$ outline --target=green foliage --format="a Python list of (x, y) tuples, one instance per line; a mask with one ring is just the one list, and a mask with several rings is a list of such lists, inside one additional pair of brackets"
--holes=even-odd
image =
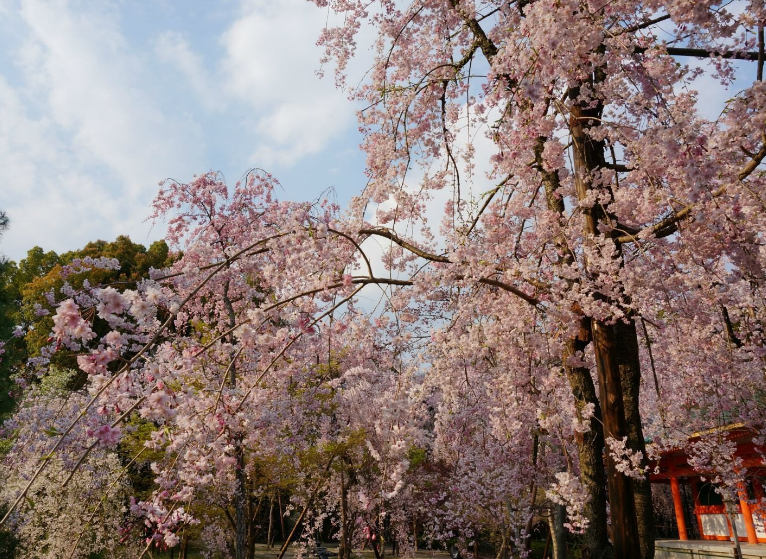
[(407, 457), (409, 462), (409, 469), (410, 471), (415, 469), (422, 464), (426, 462), (427, 458), (427, 453), (425, 449), (413, 446), (408, 449)]
[(135, 496), (139, 499), (148, 497), (154, 487), (154, 481), (155, 475), (151, 470), (149, 465), (153, 462), (161, 462), (166, 455), (164, 451), (150, 449), (145, 446), (145, 442), (150, 440), (153, 432), (160, 428), (152, 422), (144, 420), (134, 413), (125, 425), (124, 434), (118, 449), (123, 464), (131, 464), (127, 471), (128, 477)]
[(28, 252), (27, 258), (21, 261), (18, 265), (14, 262), (4, 262), (0, 267), (0, 340), (5, 341), (4, 353), (0, 359), (0, 419), (13, 410), (13, 399), (9, 394), (15, 386), (12, 380), (12, 372), (27, 359), (28, 355), (25, 339), (13, 337), (14, 329), (18, 326), (25, 328), (30, 325), (23, 320), (21, 310), (23, 302), (22, 289), (38, 277), (47, 274), (59, 261), (58, 256), (53, 252), (46, 253), (38, 246)]
[(114, 242), (98, 241), (88, 243), (83, 249), (62, 254), (61, 259), (64, 264), (70, 263), (76, 258), (96, 257), (116, 258), (120, 264), (120, 269), (116, 271), (109, 271), (99, 270), (94, 274), (104, 276), (103, 281), (94, 282), (92, 278), (90, 284), (123, 282), (132, 284), (148, 276), (150, 268), (160, 269), (170, 265), (168, 245), (163, 241), (154, 242), (147, 250), (143, 245), (134, 243), (126, 236), (119, 236)]
[(17, 556), (18, 545), (19, 543), (18, 539), (13, 532), (2, 530), (0, 530), (0, 559), (15, 559)]
[[(0, 559), (16, 559), (18, 554), (17, 554), (19, 547), (19, 540), (13, 532), (5, 530), (0, 527)], [(4, 504), (0, 504), (0, 517), (4, 516), (7, 511), (8, 506)]]
[[(41, 247), (35, 247), (27, 252), (27, 257), (18, 263), (12, 262), (0, 263), (0, 340), (8, 340), (0, 365), (0, 420), (12, 411), (14, 403), (8, 393), (14, 389), (13, 375), (22, 371), (28, 358), (40, 355), (40, 351), (49, 343), (49, 337), (53, 324), (52, 319), (55, 309), (46, 295), (52, 291), (57, 294), (66, 281), (76, 290), (81, 289), (86, 281), (91, 285), (111, 285), (120, 290), (135, 287), (136, 283), (147, 276), (151, 268), (161, 269), (169, 265), (171, 261), (167, 244), (163, 241), (154, 242), (147, 250), (144, 245), (133, 243), (128, 236), (119, 236), (114, 242), (107, 242), (101, 240), (89, 243), (82, 249), (58, 255), (52, 251), (45, 252)], [(62, 278), (62, 268), (77, 258), (116, 258), (120, 264), (119, 270), (92, 269)], [(52, 364), (60, 368), (77, 370), (75, 357), (66, 351), (59, 351), (52, 358)], [(71, 377), (67, 388), (74, 389), (82, 385), (85, 376), (79, 374)], [(26, 334), (21, 338), (12, 338), (15, 327), (21, 327)], [(49, 313), (45, 316), (39, 316), (36, 309), (43, 309)], [(93, 327), (98, 334), (100, 325), (96, 319)]]

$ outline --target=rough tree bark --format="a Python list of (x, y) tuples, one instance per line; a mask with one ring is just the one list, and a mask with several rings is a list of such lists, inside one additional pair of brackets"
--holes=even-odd
[[(615, 325), (604, 321), (592, 320), (591, 327), (593, 346), (597, 369), (604, 436), (620, 439), (627, 434)], [(598, 126), (604, 107), (598, 101), (587, 106), (575, 103), (572, 108), (570, 126), (573, 142), (574, 176), (578, 199), (586, 200), (593, 188), (591, 181), (593, 172), (605, 168), (604, 152), (605, 148), (603, 142), (594, 140), (589, 133), (590, 128)], [(618, 470), (611, 453), (606, 452), (607, 478), (612, 521), (612, 538), (615, 556), (627, 559), (640, 559), (640, 541), (635, 511), (635, 503), (632, 481)], [(601, 237), (600, 225), (607, 217), (598, 205), (582, 208), (585, 236)], [(570, 99), (577, 99), (580, 93), (578, 88), (571, 88), (569, 95)], [(604, 79), (597, 71), (594, 80), (599, 81)]]
[[(619, 349), (617, 353), (621, 380), (629, 448), (642, 452), (644, 458), (642, 466), (646, 468), (647, 462), (645, 441), (640, 416), (639, 405), (641, 373), (636, 324), (630, 316), (628, 322), (618, 322), (615, 326), (616, 341)], [(641, 555), (641, 559), (654, 559), (655, 545), (655, 536), (651, 486), (648, 477), (640, 479), (632, 478)]]
[[(589, 429), (577, 441), (581, 481), (589, 496), (584, 514), (590, 520), (584, 536), (584, 544), (592, 559), (605, 559), (612, 556), (608, 537), (606, 507), (606, 480), (603, 467), (604, 436), (601, 421), (600, 405), (589, 369), (582, 367), (573, 367), (568, 364), (568, 358), (579, 353), (584, 353), (591, 339), (589, 319), (583, 318), (580, 323), (580, 330), (578, 336), (567, 341), (562, 360), (579, 415), (586, 405), (593, 404), (595, 411), (589, 422)], [(546, 138), (539, 138), (535, 150), (537, 167), (542, 175), (548, 209), (555, 212), (563, 218), (565, 210), (564, 202), (557, 192), (560, 187), (558, 173), (546, 171), (542, 155)], [(562, 264), (568, 266), (573, 264), (572, 252), (564, 245), (560, 247), (562, 255)]]
[[(589, 500), (585, 507), (584, 515), (589, 521), (583, 537), (585, 547), (588, 551), (591, 559), (608, 559), (612, 557), (612, 549), (609, 543), (607, 528), (606, 503), (606, 481), (603, 462), (604, 439), (600, 406), (589, 368), (564, 366), (576, 404), (579, 413), (587, 404), (594, 404), (595, 411), (589, 421), (589, 428), (577, 441), (581, 481), (589, 496)], [(587, 345), (588, 328), (587, 321), (583, 319), (581, 327), (581, 338), (570, 341), (567, 345), (564, 362), (578, 351), (584, 351)]]

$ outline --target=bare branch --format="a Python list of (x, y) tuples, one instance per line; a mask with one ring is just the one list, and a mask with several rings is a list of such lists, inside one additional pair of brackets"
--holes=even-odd
[[(361, 234), (382, 236), (391, 240), (403, 248), (422, 258), (436, 262), (453, 264), (453, 262), (444, 256), (429, 253), (421, 249), (402, 239), (393, 231), (387, 228), (377, 227), (360, 231)], [(517, 296), (528, 303), (534, 306), (538, 306), (540, 302), (538, 299), (507, 283), (491, 278), (481, 278), (477, 282), (502, 289)], [(384, 278), (355, 278), (352, 283), (386, 283), (396, 285), (411, 285), (414, 283), (409, 280), (395, 280)], [(464, 279), (464, 276), (456, 276), (456, 279)]]
[(644, 29), (652, 26), (663, 21), (669, 20), (671, 16), (668, 14), (656, 17), (623, 29), (613, 35), (614, 37), (625, 34), (630, 33)]
[(376, 227), (362, 230), (358, 232), (363, 235), (376, 236), (380, 236), (391, 240), (398, 245), (413, 253), (420, 257), (431, 261), (445, 263), (450, 263), (450, 261), (447, 257), (429, 253), (419, 248), (399, 237), (397, 233), (390, 229), (382, 227)]
[[(756, 51), (747, 52), (721, 51), (698, 48), (674, 47), (669, 46), (665, 48), (668, 55), (675, 56), (701, 58), (720, 57), (726, 59), (757, 61), (759, 58), (759, 53)], [(645, 47), (635, 47), (633, 52), (640, 53), (646, 52), (649, 49)]]

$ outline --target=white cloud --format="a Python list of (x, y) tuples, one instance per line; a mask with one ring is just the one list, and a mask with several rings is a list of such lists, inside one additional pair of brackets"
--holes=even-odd
[(88, 13), (74, 12), (65, 1), (26, 0), (22, 3), (21, 15), (32, 31), (30, 39), (33, 48), (41, 49), (32, 66), (24, 69), (36, 80), (44, 79), (50, 114), (57, 124), (72, 133), (76, 148), (86, 157), (91, 156), (103, 163), (134, 188), (155, 188), (156, 181), (170, 168), (179, 167), (171, 163), (186, 161), (186, 148), (180, 140), (196, 132), (183, 122), (175, 122), (164, 117), (141, 87), (141, 81), (145, 76), (139, 60), (132, 56), (120, 31), (116, 14), (92, 4)]
[(119, 16), (105, 2), (77, 4), (77, 10), (65, 1), (23, 0), (14, 16), (16, 25), (27, 25), (26, 38), (14, 56), (21, 77), (0, 79), (0, 164), (4, 170), (4, 184), (0, 192), (0, 206), (12, 219), (11, 227), (2, 240), (0, 251), (17, 260), (34, 244), (59, 251), (74, 249), (93, 239), (112, 239), (120, 234), (130, 234), (136, 242), (147, 242), (148, 225), (143, 223), (159, 181), (169, 176), (189, 176), (202, 153), (201, 135), (194, 122), (164, 115), (145, 86), (147, 75), (142, 60), (133, 54), (121, 32)]
[(4, 79), (0, 78), (0, 114), (5, 115), (0, 121), (0, 165), (4, 170), (4, 186), (0, 200), (0, 206), (11, 217), (11, 227), (2, 239), (2, 252), (15, 259), (22, 258), (28, 249), (36, 245), (61, 252), (83, 245), (88, 241), (100, 238), (112, 238), (121, 233), (131, 232), (135, 241), (141, 242), (146, 239), (148, 227), (141, 224), (147, 206), (127, 203), (123, 197), (115, 196), (96, 182), (87, 169), (80, 166), (68, 145), (56, 136), (54, 126), (44, 117), (38, 120), (30, 118), (19, 96)]
[(289, 164), (304, 156), (319, 153), (354, 122), (353, 110), (344, 93), (336, 89), (330, 77), (320, 80), (316, 74), (322, 53), (316, 42), (326, 22), (327, 13), (307, 5), (306, 0), (284, 0), (278, 3), (260, 0), (243, 3), (243, 14), (225, 33), (221, 41), (228, 55), (224, 61), (225, 85), (229, 94), (249, 104), (261, 115), (257, 124), (259, 135), (251, 163), (268, 166), (276, 163)]
[(222, 111), (225, 107), (224, 97), (212, 87), (201, 57), (191, 49), (189, 44), (181, 33), (174, 31), (166, 31), (157, 38), (155, 45), (155, 51), (161, 60), (175, 67), (187, 81), (207, 108), (216, 111)]
[[(13, 48), (0, 55), (0, 158), (5, 180), (0, 192), (0, 208), (9, 212), (13, 224), (0, 243), (0, 252), (18, 260), (35, 244), (58, 251), (74, 249), (91, 240), (129, 233), (136, 242), (147, 242), (148, 225), (142, 223), (160, 180), (169, 177), (186, 180), (194, 173), (216, 168), (234, 175), (249, 165), (301, 169), (295, 164), (303, 157), (329, 152), (332, 146), (347, 139), (355, 127), (354, 105), (335, 86), (331, 76), (321, 80), (316, 75), (323, 50), (315, 45), (328, 15), (304, 0), (285, 0), (278, 4), (261, 0), (233, 2), (191, 18), (177, 10), (161, 10), (156, 3), (134, 4), (116, 0), (0, 0), (6, 11), (0, 15), (0, 33), (13, 38)], [(327, 160), (337, 167), (339, 152), (357, 148), (345, 142)], [(201, 19), (211, 24), (209, 37), (197, 41)], [(135, 24), (153, 17), (145, 28)], [(175, 15), (163, 20), (157, 13)], [(358, 62), (365, 69), (370, 60)]]

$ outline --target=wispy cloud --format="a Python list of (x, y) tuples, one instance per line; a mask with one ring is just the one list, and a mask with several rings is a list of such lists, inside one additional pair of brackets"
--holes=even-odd
[(188, 83), (207, 109), (221, 111), (226, 107), (225, 95), (214, 87), (213, 77), (207, 72), (201, 56), (194, 51), (181, 32), (169, 30), (160, 34), (155, 43), (155, 52), (162, 61), (174, 67)]
[(59, 125), (72, 133), (76, 148), (107, 166), (132, 187), (153, 189), (157, 179), (169, 167), (168, 162), (188, 162), (183, 139), (196, 131), (190, 130), (187, 122), (173, 120), (162, 113), (142, 87), (142, 80), (147, 76), (139, 59), (132, 55), (120, 30), (118, 15), (106, 8), (99, 9), (99, 4), (90, 4), (87, 12), (76, 11), (63, 1), (26, 0), (22, 5), (21, 14), (31, 31), (30, 42), (33, 48), (39, 48), (39, 55), (26, 70), (36, 80), (44, 78), (50, 116)]
[(320, 80), (316, 74), (322, 51), (315, 43), (326, 22), (326, 13), (312, 7), (306, 9), (305, 0), (284, 0), (278, 4), (261, 0), (243, 2), (242, 15), (229, 28), (221, 40), (227, 53), (223, 64), (225, 87), (230, 95), (252, 106), (259, 115), (257, 126), (258, 136), (251, 163), (262, 165), (280, 164), (289, 165), (306, 155), (318, 153), (355, 122), (344, 92), (336, 90), (332, 78)]
[[(362, 175), (357, 156), (351, 173), (345, 153), (357, 150), (354, 111), (344, 92), (336, 90), (332, 78), (320, 80), (316, 75), (322, 51), (314, 44), (326, 22), (326, 13), (304, 0), (285, 0), (277, 4), (263, 0), (244, 0), (209, 7), (208, 3), (192, 2), (181, 11), (159, 3), (126, 3), (120, 0), (0, 0), (0, 72), (0, 158), (5, 180), (0, 192), (0, 209), (8, 211), (13, 223), (2, 239), (0, 251), (18, 260), (35, 244), (58, 251), (74, 249), (91, 240), (130, 233), (137, 242), (150, 241), (143, 219), (160, 180), (170, 177), (182, 180), (211, 169), (235, 176), (254, 164), (288, 176), (303, 189), (316, 187), (317, 193), (330, 184), (357, 184), (352, 174)], [(301, 190), (291, 195), (315, 195)], [(310, 172), (301, 168), (308, 160)]]

